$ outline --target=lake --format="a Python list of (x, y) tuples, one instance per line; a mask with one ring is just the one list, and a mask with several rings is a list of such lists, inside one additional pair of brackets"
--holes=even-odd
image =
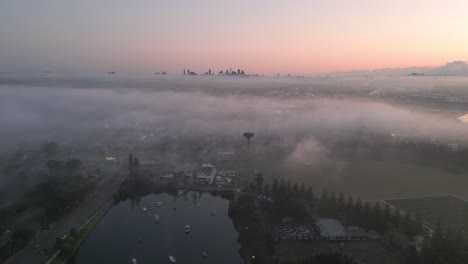
[[(110, 263), (132, 263), (132, 258), (137, 258), (138, 264), (153, 263), (169, 263), (168, 255), (172, 255), (177, 259), (177, 263), (243, 263), (238, 252), (240, 246), (237, 241), (237, 233), (228, 215), (228, 209), (229, 201), (218, 196), (213, 196), (209, 193), (189, 192), (175, 201), (173, 196), (166, 194), (153, 194), (143, 197), (139, 200), (126, 200), (115, 205), (111, 208), (101, 221), (89, 234), (77, 253), (75, 260), (75, 264)], [(187, 235), (184, 229), (185, 225), (190, 225), (191, 231)], [(155, 214), (160, 216), (160, 223), (155, 223)], [(202, 256), (202, 251), (207, 251), (207, 259)], [(158, 207), (155, 206), (158, 201), (162, 202), (162, 206)], [(214, 208), (216, 211), (215, 215), (210, 214)], [(148, 212), (142, 211), (145, 206)], [(141, 244), (138, 239), (142, 238)]]

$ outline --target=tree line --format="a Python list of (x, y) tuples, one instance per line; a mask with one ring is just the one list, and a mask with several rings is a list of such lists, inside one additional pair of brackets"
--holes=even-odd
[(391, 208), (389, 204), (382, 205), (378, 201), (372, 205), (368, 201), (363, 202), (359, 197), (355, 199), (351, 196), (345, 197), (342, 191), (337, 194), (324, 189), (318, 196), (313, 192), (311, 186), (306, 187), (304, 183), (300, 185), (296, 182), (274, 179), (271, 186), (268, 184), (263, 185), (263, 176), (256, 177), (256, 182), (255, 186), (251, 186), (252, 190), (258, 193), (274, 198), (277, 203), (287, 208), (298, 210), (295, 212), (290, 212), (293, 216), (304, 217), (308, 210), (321, 217), (337, 218), (349, 225), (358, 225), (381, 232), (387, 231), (393, 228), (400, 228), (408, 237), (412, 237), (422, 231), (422, 225), (421, 218), (417, 215), (412, 215), (409, 213), (402, 214), (400, 210)]
[[(271, 185), (263, 183), (263, 175), (256, 175), (255, 184), (250, 186), (252, 191), (273, 198), (279, 209), (283, 215), (287, 214), (297, 217), (307, 217), (309, 213), (322, 217), (336, 218), (346, 225), (355, 225), (370, 229), (374, 229), (383, 235), (382, 241), (393, 248), (399, 250), (406, 258), (409, 263), (423, 264), (456, 263), (468, 263), (467, 245), (461, 229), (455, 233), (448, 228), (443, 228), (440, 223), (434, 228), (432, 236), (424, 233), (422, 221), (420, 215), (413, 215), (409, 212), (402, 212), (397, 208), (393, 208), (386, 202), (384, 206), (378, 202), (372, 204), (359, 198), (347, 197), (341, 191), (337, 194), (324, 189), (320, 194), (315, 194), (310, 186), (306, 187), (304, 183), (299, 184), (296, 182), (274, 179)], [(418, 251), (414, 239), (419, 234), (423, 241)], [(398, 238), (403, 237), (402, 241)]]
[(410, 248), (409, 252), (407, 252), (408, 258), (408, 263), (421, 264), (459, 264), (468, 263), (468, 257), (465, 238), (463, 236), (463, 232), (459, 231), (455, 233), (449, 228), (444, 228), (440, 222), (435, 227), (432, 237), (426, 238), (422, 244), (420, 252)]

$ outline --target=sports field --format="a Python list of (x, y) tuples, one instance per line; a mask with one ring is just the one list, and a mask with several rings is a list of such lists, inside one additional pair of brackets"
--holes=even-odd
[(468, 173), (458, 174), (451, 174), (439, 169), (428, 166), (391, 162), (376, 162), (372, 161), (350, 162), (345, 161), (339, 162), (334, 162), (326, 165), (310, 167), (300, 166), (289, 166), (279, 160), (278, 162), (264, 161), (257, 161), (252, 167), (261, 170), (264, 174), (266, 182), (271, 183), (274, 178), (279, 179), (283, 178), (292, 182), (304, 183), (311, 186), (313, 190), (317, 194), (326, 188), (330, 191), (338, 192), (342, 190), (345, 195), (350, 195), (355, 198), (359, 196), (363, 200), (382, 200), (398, 198), (441, 195), (446, 194), (453, 194), (464, 199), (468, 200)]
[(417, 197), (413, 198), (399, 199), (384, 200), (388, 203), (406, 212), (410, 212), (414, 216), (418, 214), (420, 215), (425, 225), (433, 228), (440, 221), (445, 228), (449, 227), (454, 233), (462, 230), (468, 238), (468, 202), (466, 201), (451, 195), (442, 195), (440, 196)]

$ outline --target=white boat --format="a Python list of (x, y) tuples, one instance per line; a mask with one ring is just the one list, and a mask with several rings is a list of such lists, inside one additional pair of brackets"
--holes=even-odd
[(206, 252), (204, 250), (202, 253), (202, 256), (206, 258), (208, 256)]
[(214, 209), (211, 211), (211, 215), (215, 215), (216, 211)]
[(143, 212), (147, 212), (147, 208), (145, 207), (143, 207)]
[(176, 259), (172, 256), (169, 256), (169, 259), (171, 263), (176, 263)]
[(185, 227), (185, 232), (188, 233), (190, 232), (190, 227), (191, 226), (187, 225)]
[(132, 260), (132, 264), (137, 264), (137, 261), (134, 257)]
[(159, 215), (156, 214), (155, 217), (155, 222), (158, 223), (159, 223), (160, 218)]
[(162, 204), (162, 202), (157, 202), (155, 206), (158, 207), (160, 207)]

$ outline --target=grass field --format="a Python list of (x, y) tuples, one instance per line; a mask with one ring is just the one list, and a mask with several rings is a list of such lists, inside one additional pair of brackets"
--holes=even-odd
[(409, 197), (442, 195), (449, 193), (468, 200), (468, 173), (456, 174), (451, 174), (437, 168), (413, 164), (405, 164), (394, 162), (378, 162), (372, 161), (350, 162), (343, 161), (314, 167), (294, 166), (289, 166), (281, 162), (275, 162), (257, 161), (254, 166), (263, 171), (267, 182), (271, 182), (273, 178), (290, 180), (299, 183), (303, 182), (307, 185), (311, 185), (315, 193), (317, 193), (326, 188), (330, 191), (343, 191), (346, 195), (359, 196), (364, 200), (380, 200)]
[(420, 215), (425, 225), (431, 227), (435, 227), (440, 220), (443, 227), (449, 227), (453, 232), (457, 232), (462, 229), (466, 237), (468, 237), (468, 202), (451, 195), (443, 195), (441, 196), (420, 197), (414, 198), (384, 200), (388, 203), (406, 212), (409, 212), (413, 215)]

